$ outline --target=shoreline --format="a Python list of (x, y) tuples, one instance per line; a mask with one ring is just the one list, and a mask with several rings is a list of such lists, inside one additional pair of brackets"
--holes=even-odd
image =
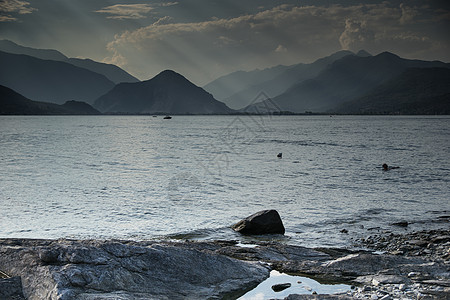
[(327, 282), (344, 282), (354, 286), (350, 291), (337, 295), (317, 295), (312, 291), (305, 295), (290, 295), (286, 299), (441, 299), (450, 298), (450, 230), (442, 229), (401, 234), (379, 233), (360, 241), (360, 246), (371, 250), (352, 250), (336, 248), (309, 248), (276, 242), (259, 242), (252, 245), (244, 245), (234, 241), (162, 241), (84, 240), (0, 239), (0, 271), (8, 275), (9, 279), (0, 279), (0, 299), (161, 299), (236, 299), (267, 278), (271, 270), (304, 276)]

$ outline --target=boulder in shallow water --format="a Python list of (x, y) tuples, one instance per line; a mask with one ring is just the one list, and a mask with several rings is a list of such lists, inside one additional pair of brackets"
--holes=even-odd
[(280, 216), (276, 210), (265, 210), (256, 213), (240, 221), (232, 226), (233, 230), (234, 230), (243, 234), (253, 235), (272, 234), (285, 234), (285, 229)]

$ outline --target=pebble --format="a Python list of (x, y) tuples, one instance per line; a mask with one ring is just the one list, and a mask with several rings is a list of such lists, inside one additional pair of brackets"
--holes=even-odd
[[(369, 235), (365, 238), (358, 240), (365, 248), (373, 249), (376, 252), (383, 252), (395, 255), (411, 257), (416, 256), (429, 261), (428, 265), (431, 267), (437, 263), (443, 263), (450, 266), (450, 230), (443, 229), (433, 230), (400, 234), (394, 234), (390, 232)], [(404, 299), (450, 299), (450, 272), (442, 278), (438, 280), (430, 277), (430, 274), (416, 271), (410, 272), (403, 275), (407, 275), (409, 279), (401, 284), (397, 283), (384, 281), (379, 278), (373, 278), (370, 284), (354, 288), (347, 292), (347, 296), (353, 299), (403, 300)]]
[(354, 299), (367, 299), (388, 300), (421, 299), (450, 299), (450, 289), (444, 289), (441, 287), (419, 284), (418, 285), (414, 284), (409, 285), (403, 284), (388, 284), (378, 287), (364, 286), (347, 292), (347, 296), (348, 296)]

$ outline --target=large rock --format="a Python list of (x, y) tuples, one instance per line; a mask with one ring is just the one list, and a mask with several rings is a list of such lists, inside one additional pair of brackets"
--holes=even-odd
[(173, 245), (165, 243), (138, 243), (111, 241), (76, 241), (62, 240), (58, 241), (36, 240), (0, 240), (0, 268), (12, 276), (21, 276), (24, 296), (29, 300), (52, 299), (64, 300), (79, 299), (84, 300), (99, 299), (216, 299), (225, 297), (230, 293), (235, 293), (256, 285), (269, 276), (268, 268), (259, 263), (241, 261), (207, 251), (201, 251), (187, 247)]
[(253, 235), (272, 234), (285, 234), (285, 229), (279, 214), (276, 210), (265, 210), (256, 213), (240, 221), (232, 226), (234, 230), (243, 234)]

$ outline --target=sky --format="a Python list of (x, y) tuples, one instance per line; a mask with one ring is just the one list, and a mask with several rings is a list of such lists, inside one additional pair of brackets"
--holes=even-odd
[(0, 39), (7, 39), (28, 47), (59, 50), (68, 57), (90, 58), (102, 62), (115, 64), (142, 80), (148, 80), (163, 70), (171, 69), (182, 74), (197, 85), (204, 85), (220, 76), (239, 70), (261, 69), (282, 64), (308, 63), (341, 50), (350, 50), (356, 52), (363, 49), (374, 55), (386, 51), (392, 52), (402, 57), (416, 59), (450, 61), (450, 1), (422, 0), (353, 1), (299, 0), (167, 0), (143, 1), (117, 0), (0, 0)]

